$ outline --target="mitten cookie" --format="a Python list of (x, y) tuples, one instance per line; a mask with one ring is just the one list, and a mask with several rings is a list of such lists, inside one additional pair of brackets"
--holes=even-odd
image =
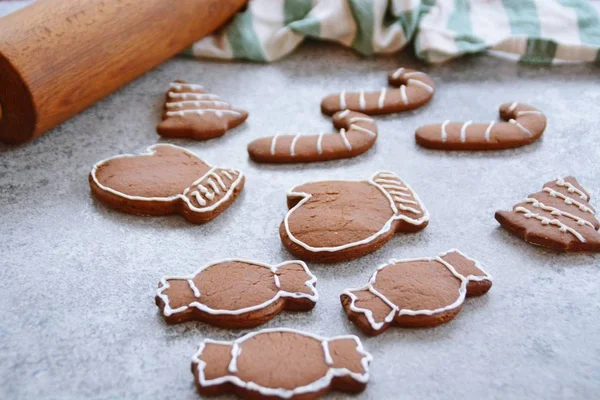
[(542, 112), (531, 106), (515, 103), (507, 103), (500, 106), (500, 118), (507, 122), (473, 123), (469, 121), (463, 123), (446, 121), (441, 124), (435, 124), (423, 126), (417, 129), (415, 136), (418, 144), (427, 148), (447, 150), (495, 150), (520, 147), (534, 142), (540, 138), (546, 127), (546, 117)]
[(167, 323), (178, 323), (194, 320), (200, 321), (224, 328), (249, 328), (265, 323), (285, 309), (296, 311), (307, 311), (313, 308), (318, 298), (316, 287), (316, 279), (303, 261), (288, 261), (275, 266), (255, 262), (233, 259), (210, 264), (189, 276), (165, 276), (160, 281), (155, 300), (162, 313), (163, 317)]
[(247, 399), (278, 399), (307, 400), (319, 398), (330, 390), (337, 390), (347, 392), (361, 392), (369, 381), (369, 368), (372, 356), (365, 351), (359, 338), (353, 335), (325, 338), (295, 330), (280, 328), (262, 330), (247, 334), (234, 341), (218, 341), (206, 339), (202, 342), (192, 359), (192, 370), (198, 392), (203, 396), (213, 396), (230, 392)]
[(290, 209), (280, 227), (280, 237), (285, 247), (295, 256), (304, 260), (320, 262), (333, 262), (353, 259), (375, 251), (392, 238), (395, 232), (416, 232), (425, 228), (429, 220), (429, 214), (415, 192), (397, 176), (390, 172), (377, 172), (371, 179), (362, 181), (326, 181), (307, 183), (294, 188), (287, 194), (287, 202)]
[(346, 110), (333, 115), (333, 123), (336, 128), (340, 129), (339, 133), (312, 135), (293, 135), (275, 136), (258, 139), (249, 144), (248, 151), (251, 159), (257, 162), (270, 163), (286, 163), (323, 161), (353, 157), (363, 153), (370, 149), (377, 139), (377, 125), (373, 119), (364, 114)]
[(210, 221), (225, 210), (237, 197), (243, 188), (245, 180), (241, 170), (212, 167), (188, 150), (174, 145), (160, 144), (149, 147), (148, 152), (138, 155), (120, 155), (101, 161), (94, 165), (89, 177), (90, 186), (93, 194), (108, 206), (123, 212), (138, 215), (165, 215), (179, 213), (192, 223), (202, 223)]
[(379, 91), (369, 92), (362, 90), (358, 92), (349, 92), (343, 91), (338, 94), (329, 95), (322, 100), (321, 107), (322, 112), (328, 115), (347, 109), (364, 113), (370, 115), (378, 115), (387, 114), (410, 110), (420, 107), (429, 102), (433, 96), (435, 86), (433, 80), (425, 73), (406, 68), (400, 68), (388, 74), (388, 83), (398, 89), (383, 88)]
[(378, 268), (367, 284), (359, 288), (347, 289), (341, 295), (342, 305), (350, 320), (368, 335), (378, 335), (393, 325), (403, 327), (431, 327), (451, 321), (459, 312), (466, 296), (479, 296), (485, 294), (492, 286), (491, 277), (486, 273), (478, 262), (453, 248), (437, 257), (399, 260), (392, 260)]
[(157, 127), (157, 132), (162, 136), (172, 138), (186, 138), (200, 140), (210, 139), (224, 135), (229, 130), (243, 123), (249, 115), (245, 110), (234, 108), (228, 103), (220, 99), (217, 95), (206, 93), (201, 85), (184, 83), (184, 81), (176, 81), (170, 84), (163, 115), (163, 120)]
[(573, 176), (548, 182), (543, 185), (542, 191), (530, 195), (522, 202), (516, 204), (511, 211), (496, 211), (495, 217), (502, 227), (513, 233), (532, 244), (567, 252), (576, 251), (589, 251), (600, 252), (600, 223), (595, 215), (595, 211), (589, 203), (590, 195)]

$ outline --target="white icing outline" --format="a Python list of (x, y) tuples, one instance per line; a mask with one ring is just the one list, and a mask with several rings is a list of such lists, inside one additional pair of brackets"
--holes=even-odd
[[(234, 169), (229, 169), (229, 171), (238, 174), (237, 178), (231, 185), (224, 196), (211, 206), (199, 208), (192, 204), (189, 198), (185, 195), (194, 188), (206, 177), (218, 170), (218, 167), (213, 167), (194, 153), (182, 147), (169, 144), (156, 144), (147, 148), (145, 152), (138, 154), (124, 154), (111, 157), (100, 161), (94, 164), (91, 173), (92, 180), (100, 189), (104, 191), (125, 199), (137, 201), (149, 201), (172, 202), (178, 200), (182, 200), (191, 212), (200, 213), (210, 212), (214, 210), (231, 197), (235, 190), (234, 190), (240, 183), (244, 176), (240, 170)], [(96, 175), (97, 169), (102, 165), (112, 160), (121, 158), (153, 156), (156, 155), (156, 149), (161, 146), (170, 147), (176, 150), (186, 153), (204, 163), (211, 169), (208, 172), (191, 184), (182, 194), (178, 194), (167, 197), (145, 197), (128, 195), (106, 186), (100, 183)]]
[[(239, 315), (263, 309), (269, 306), (277, 301), (281, 298), (291, 298), (296, 299), (305, 298), (315, 303), (317, 302), (319, 297), (316, 287), (317, 278), (303, 261), (297, 260), (286, 261), (274, 266), (259, 262), (233, 258), (213, 262), (202, 267), (193, 274), (185, 276), (165, 276), (161, 278), (156, 294), (162, 301), (164, 305), (161, 313), (166, 317), (185, 311), (192, 307), (211, 315)], [(260, 304), (235, 310), (231, 310), (213, 309), (202, 303), (195, 301), (186, 306), (182, 306), (175, 309), (170, 307), (168, 296), (164, 292), (170, 287), (169, 280), (192, 280), (205, 270), (216, 265), (223, 264), (229, 262), (239, 262), (267, 268), (273, 272), (275, 285), (280, 289), (275, 295), (272, 299), (266, 301)], [(296, 264), (301, 265), (305, 272), (310, 278), (303, 284), (313, 292), (309, 294), (298, 292), (289, 292), (281, 289), (278, 277), (275, 273), (282, 267), (291, 264)]]
[[(428, 211), (414, 190), (404, 181), (394, 174), (388, 171), (377, 171), (370, 179), (361, 181), (349, 180), (335, 180), (335, 182), (365, 182), (377, 188), (388, 199), (393, 215), (384, 225), (381, 230), (366, 238), (359, 241), (333, 247), (313, 247), (303, 242), (294, 236), (290, 230), (289, 225), (289, 217), (298, 209), (313, 197), (310, 193), (294, 191), (297, 187), (316, 182), (307, 182), (301, 185), (296, 186), (287, 193), (287, 197), (301, 198), (294, 207), (289, 210), (284, 218), (284, 225), (287, 236), (293, 242), (312, 252), (335, 252), (343, 250), (368, 243), (374, 240), (378, 237), (388, 232), (392, 227), (393, 221), (400, 220), (418, 226), (429, 220), (430, 216)], [(397, 205), (391, 195), (385, 189), (386, 185), (381, 185), (375, 181), (378, 176), (394, 177), (398, 182), (408, 189), (421, 208), (422, 212), (417, 214), (423, 214), (419, 219), (411, 218), (399, 212), (399, 208), (404, 209), (410, 208)], [(394, 185), (396, 189), (401, 188)]]
[[(389, 324), (397, 316), (409, 315), (410, 316), (425, 315), (430, 316), (452, 310), (462, 305), (466, 297), (468, 283), (475, 281), (492, 281), (491, 275), (486, 272), (478, 261), (468, 256), (457, 249), (451, 249), (435, 257), (428, 257), (401, 259), (401, 260), (392, 259), (387, 263), (379, 266), (370, 278), (368, 283), (358, 288), (347, 288), (341, 294), (347, 296), (352, 300), (349, 307), (352, 312), (363, 314), (373, 330), (378, 331), (383, 328), (385, 324)], [(458, 292), (458, 296), (456, 300), (449, 305), (435, 309), (422, 309), (418, 310), (406, 309), (402, 309), (393, 303), (382, 294), (374, 288), (377, 278), (378, 272), (390, 266), (414, 261), (436, 261), (440, 263), (445, 267), (457, 278), (461, 281)], [(391, 309), (390, 313), (380, 322), (376, 322), (374, 318), (373, 313), (370, 309), (362, 308), (356, 305), (358, 298), (353, 292), (367, 290), (387, 304)], [(453, 252), (457, 253), (463, 257), (473, 262), (476, 267), (484, 274), (480, 276), (471, 275), (465, 276), (461, 274), (448, 262), (441, 258)]]
[[(349, 377), (358, 382), (365, 384), (369, 381), (369, 366), (373, 358), (370, 353), (366, 352), (359, 338), (354, 335), (344, 335), (327, 338), (293, 329), (287, 328), (270, 328), (249, 333), (233, 341), (219, 341), (205, 338), (192, 358), (192, 363), (197, 364), (199, 386), (206, 387), (229, 383), (244, 389), (258, 392), (264, 396), (275, 396), (285, 399), (298, 395), (317, 392), (331, 385), (332, 380), (336, 377)], [(323, 349), (332, 341), (352, 339), (356, 344), (356, 352), (361, 355), (361, 367), (365, 373), (355, 373), (346, 368), (329, 368), (326, 375), (309, 384), (291, 389), (265, 387), (253, 382), (244, 382), (238, 376), (228, 375), (209, 380), (205, 379), (204, 370), (207, 364), (200, 358), (207, 344), (227, 345), (232, 347), (232, 359), (228, 369), (233, 366), (237, 367), (237, 358), (241, 352), (233, 350), (238, 348), (247, 340), (255, 336), (267, 333), (277, 333), (280, 332), (292, 333), (312, 338), (321, 342)], [(325, 363), (329, 365), (327, 356), (324, 350)]]

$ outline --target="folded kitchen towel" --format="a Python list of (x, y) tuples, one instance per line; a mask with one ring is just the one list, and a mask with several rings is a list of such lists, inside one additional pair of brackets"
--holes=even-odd
[(527, 63), (551, 63), (557, 60), (600, 63), (600, 0), (250, 0), (247, 9), (239, 13), (229, 25), (217, 33), (196, 43), (187, 53), (195, 56), (228, 59), (245, 59), (264, 62), (276, 60), (291, 52), (306, 38), (333, 41), (353, 49), (363, 55), (394, 52), (412, 43), (418, 57), (430, 63), (439, 63), (466, 54), (487, 51), (501, 52)]

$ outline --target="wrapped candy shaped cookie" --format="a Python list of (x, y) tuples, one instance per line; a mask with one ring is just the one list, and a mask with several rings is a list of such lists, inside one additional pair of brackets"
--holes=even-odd
[(339, 180), (312, 182), (294, 187), (287, 196), (289, 210), (280, 226), (280, 237), (285, 247), (297, 257), (307, 261), (324, 262), (334, 262), (353, 259), (375, 251), (386, 243), (398, 232), (412, 233), (425, 229), (429, 220), (429, 213), (417, 195), (408, 184), (391, 172), (379, 171), (369, 180), (353, 181)]
[(155, 300), (166, 322), (171, 324), (194, 320), (200, 321), (224, 328), (248, 328), (257, 326), (268, 321), (285, 309), (293, 311), (308, 311), (314, 307), (318, 299), (318, 294), (315, 287), (317, 280), (303, 261), (289, 261), (273, 266), (257, 262), (233, 259), (208, 264), (190, 276), (165, 276), (160, 281)]
[(112, 208), (129, 214), (159, 216), (179, 213), (192, 223), (203, 223), (212, 220), (230, 206), (244, 187), (245, 179), (241, 171), (236, 169), (212, 167), (193, 153), (181, 147), (165, 144), (161, 144), (148, 147), (148, 152), (138, 155), (120, 155), (101, 161), (94, 165), (89, 177), (89, 181), (92, 193), (102, 202)]
[(352, 335), (327, 338), (291, 329), (280, 328), (263, 330), (247, 334), (234, 341), (218, 341), (206, 339), (202, 342), (192, 359), (192, 370), (198, 392), (203, 396), (213, 396), (225, 393), (233, 393), (243, 398), (252, 399), (278, 399), (309, 400), (318, 398), (332, 389), (354, 393), (364, 390), (369, 379), (369, 368), (372, 357), (365, 351), (359, 338)]

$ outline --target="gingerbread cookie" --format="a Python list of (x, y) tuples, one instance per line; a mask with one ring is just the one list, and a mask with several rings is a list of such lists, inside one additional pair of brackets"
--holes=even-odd
[(231, 259), (207, 265), (190, 276), (165, 276), (160, 281), (155, 300), (162, 313), (163, 317), (167, 323), (178, 323), (194, 320), (200, 321), (224, 328), (249, 328), (265, 323), (285, 309), (296, 311), (309, 311), (315, 306), (318, 296), (315, 286), (317, 280), (303, 261), (288, 261), (275, 266), (243, 260)]
[(304, 260), (320, 262), (333, 262), (353, 259), (375, 251), (392, 238), (396, 232), (416, 232), (425, 228), (429, 220), (429, 214), (416, 194), (409, 186), (393, 173), (382, 171), (375, 174), (372, 179), (361, 181), (326, 181), (307, 183), (294, 188), (287, 194), (287, 202), (290, 209), (280, 227), (280, 237), (285, 247), (295, 256)]
[(165, 215), (179, 213), (192, 223), (202, 223), (210, 221), (225, 210), (237, 197), (243, 188), (245, 180), (241, 170), (212, 167), (193, 153), (181, 147), (165, 144), (160, 144), (149, 147), (148, 152), (138, 155), (120, 155), (101, 161), (94, 165), (89, 177), (90, 186), (93, 194), (108, 206), (123, 212), (138, 215)]
[(291, 329), (266, 329), (247, 334), (234, 341), (219, 341), (204, 339), (192, 359), (192, 370), (198, 392), (203, 396), (213, 396), (225, 393), (233, 393), (241, 397), (251, 399), (279, 399), (306, 400), (319, 398), (330, 390), (338, 390), (346, 392), (361, 392), (369, 381), (369, 368), (372, 356), (365, 351), (359, 338), (353, 335), (325, 338)]
[(248, 151), (251, 159), (257, 162), (270, 163), (286, 163), (323, 161), (353, 157), (363, 153), (370, 149), (377, 139), (377, 125), (373, 119), (364, 114), (346, 110), (336, 113), (333, 117), (333, 123), (336, 128), (340, 129), (339, 133), (326, 134), (322, 132), (318, 135), (278, 135), (258, 139), (249, 144)]
[(399, 260), (391, 260), (377, 269), (367, 284), (359, 288), (345, 290), (341, 296), (342, 305), (350, 320), (368, 335), (378, 335), (393, 325), (403, 327), (432, 327), (451, 321), (459, 312), (466, 296), (480, 296), (488, 292), (492, 285), (491, 277), (486, 273), (478, 262), (453, 248), (437, 257)]
[(328, 115), (347, 109), (371, 115), (378, 115), (394, 113), (410, 110), (420, 107), (429, 102), (433, 96), (435, 86), (433, 81), (426, 73), (406, 68), (400, 68), (388, 74), (388, 84), (398, 89), (383, 88), (379, 91), (369, 92), (362, 90), (358, 92), (345, 92), (329, 95), (322, 100), (321, 107), (322, 112)]
[(157, 132), (162, 136), (172, 138), (186, 138), (200, 140), (210, 139), (224, 135), (229, 130), (243, 123), (249, 115), (245, 110), (234, 108), (228, 103), (222, 100), (216, 95), (207, 93), (201, 85), (187, 83), (183, 81), (174, 81), (170, 86), (167, 96), (162, 121), (157, 127)]
[(534, 142), (540, 138), (546, 127), (546, 117), (542, 112), (531, 106), (515, 103), (507, 103), (500, 106), (500, 115), (501, 119), (508, 122), (473, 123), (469, 121), (463, 123), (446, 121), (441, 124), (435, 124), (423, 126), (417, 129), (415, 136), (418, 144), (427, 148), (447, 150), (494, 150), (520, 147)]
[(529, 195), (525, 200), (515, 205), (511, 211), (496, 211), (495, 217), (502, 227), (515, 234), (531, 244), (566, 252), (579, 251), (587, 251), (600, 252), (600, 223), (595, 215), (595, 211), (590, 204), (590, 195), (573, 176), (548, 182), (543, 185), (542, 191)]

